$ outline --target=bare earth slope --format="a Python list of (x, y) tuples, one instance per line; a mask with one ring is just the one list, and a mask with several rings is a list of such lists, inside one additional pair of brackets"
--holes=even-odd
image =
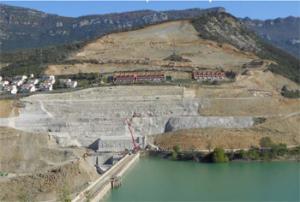
[[(255, 56), (238, 50), (232, 46), (227, 44), (220, 45), (212, 41), (199, 39), (198, 33), (189, 21), (175, 21), (147, 27), (139, 30), (112, 34), (103, 37), (87, 45), (80, 51), (69, 59), (82, 62), (72, 65), (52, 65), (47, 69), (46, 73), (51, 74), (66, 74), (82, 72), (106, 72), (141, 69), (157, 69), (165, 67), (198, 67), (211, 68), (222, 67), (226, 69), (233, 69), (238, 68), (243, 64), (256, 57)], [(189, 62), (176, 62), (175, 64), (168, 61), (163, 61), (174, 52), (191, 61)], [(92, 64), (83, 62), (92, 59), (96, 60), (101, 64)]]
[(69, 194), (73, 194), (88, 185), (87, 182), (94, 180), (97, 176), (96, 170), (83, 159), (80, 158), (85, 150), (79, 149), (62, 148), (58, 146), (52, 137), (44, 133), (38, 133), (34, 134), (0, 126), (0, 171), (8, 174), (8, 176), (0, 177), (0, 201), (37, 201), (54, 199), (58, 199), (64, 190)]

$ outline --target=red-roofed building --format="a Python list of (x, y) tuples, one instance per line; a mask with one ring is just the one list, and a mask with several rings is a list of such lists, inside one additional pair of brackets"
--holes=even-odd
[(197, 80), (198, 81), (218, 80), (222, 80), (225, 79), (225, 73), (220, 71), (194, 71), (192, 74), (193, 79)]
[(113, 77), (113, 82), (116, 84), (127, 84), (136, 83), (153, 82), (160, 82), (166, 79), (164, 73), (160, 72), (123, 72), (121, 73), (115, 73)]

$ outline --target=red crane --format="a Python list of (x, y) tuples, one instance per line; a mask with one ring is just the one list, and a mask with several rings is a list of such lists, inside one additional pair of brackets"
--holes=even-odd
[(138, 144), (137, 145), (134, 138), (134, 134), (131, 122), (131, 120), (127, 119), (125, 119), (125, 122), (127, 125), (131, 135), (133, 146), (133, 151), (138, 151), (140, 148)]

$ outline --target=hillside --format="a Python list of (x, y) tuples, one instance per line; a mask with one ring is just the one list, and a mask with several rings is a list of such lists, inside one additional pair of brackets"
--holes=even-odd
[(46, 13), (35, 10), (25, 8), (10, 6), (4, 4), (0, 4), (0, 9), (1, 13), (0, 18), (1, 34), (0, 32), (1, 50), (4, 51), (13, 51), (22, 49), (37, 48), (56, 45), (88, 40), (113, 32), (135, 29), (140, 28), (146, 25), (154, 24), (166, 21), (181, 19), (190, 19), (208, 12), (225, 10), (222, 8), (200, 9), (193, 9), (177, 11), (170, 11), (160, 12), (148, 10), (144, 10), (131, 12), (84, 16), (76, 18), (66, 17)]
[[(176, 146), (185, 151), (193, 151), (209, 150), (219, 147), (226, 149), (247, 149), (259, 145), (261, 138), (268, 137), (271, 142), (284, 144), (288, 147), (299, 146), (300, 100), (294, 90), (300, 88), (300, 65), (298, 59), (265, 41), (240, 20), (219, 8), (204, 10), (197, 9), (161, 12), (151, 11), (141, 11), (116, 14), (70, 18), (47, 14), (33, 10), (1, 5), (0, 26), (0, 38), (2, 50), (20, 50), (16, 52), (1, 52), (0, 75), (6, 77), (20, 74), (55, 75), (56, 82), (51, 92), (44, 90), (37, 84), (38, 91), (26, 94), (9, 95), (9, 91), (0, 96), (0, 201), (67, 201), (88, 186), (92, 189), (79, 195), (89, 200), (94, 194), (94, 190), (99, 190), (121, 179), (114, 173), (123, 167), (128, 168), (124, 160), (120, 167), (110, 168), (113, 173), (103, 175), (103, 169), (108, 168), (108, 161), (114, 163), (125, 151), (135, 151), (136, 144), (144, 151), (154, 144), (166, 151)], [(63, 79), (77, 80), (78, 86), (72, 89), (61, 85)], [(93, 181), (99, 176), (98, 172), (102, 174), (101, 180)], [(51, 80), (39, 81), (52, 85)], [(136, 157), (130, 152), (130, 158)], [(294, 95), (288, 97), (285, 93)]]
[[(34, 49), (30, 51), (24, 51), (12, 54), (2, 53), (1, 62), (9, 65), (1, 69), (2, 74), (7, 75), (27, 73), (31, 73), (40, 74), (44, 71), (49, 74), (74, 74), (80, 72), (108, 72), (128, 70), (154, 70), (161, 69), (170, 70), (170, 68), (178, 68), (182, 71), (183, 69), (191, 71), (192, 69), (219, 68), (227, 70), (242, 71), (242, 65), (258, 58), (273, 61), (268, 68), (274, 72), (280, 74), (299, 83), (299, 60), (292, 56), (264, 41), (253, 32), (249, 31), (245, 25), (238, 19), (228, 13), (217, 11), (212, 9), (191, 20), (180, 20), (162, 23), (135, 30), (110, 34), (99, 38), (79, 43), (67, 45), (55, 46), (44, 49)], [(174, 63), (165, 59), (175, 53), (187, 61)], [(193, 44), (193, 48), (189, 47)]]
[(256, 33), (267, 41), (288, 52), (296, 57), (300, 58), (300, 17), (296, 17), (290, 16), (291, 17), (273, 19), (262, 21), (264, 20), (254, 20), (247, 18), (242, 19), (242, 22), (250, 29), (255, 31)]
[[(99, 15), (82, 16), (76, 18), (59, 16), (42, 12), (36, 10), (0, 4), (0, 9), (1, 13), (0, 17), (1, 35), (0, 33), (1, 49), (3, 52), (34, 48), (39, 48), (49, 46), (65, 44), (93, 39), (109, 33), (140, 28), (148, 25), (155, 24), (167, 21), (188, 19), (192, 19), (200, 16), (206, 13), (216, 12), (222, 12), (226, 10), (223, 8), (197, 9), (199, 8), (184, 10), (173, 10), (160, 12), (149, 10), (145, 10), (130, 12)], [(299, 28), (300, 24), (299, 17), (288, 17), (266, 20), (256, 20), (248, 18), (240, 19), (247, 27), (255, 32), (270, 43), (292, 54), (299, 58), (300, 47)], [(285, 30), (291, 30), (288, 32)]]
[(220, 43), (228, 43), (243, 51), (250, 51), (254, 53), (262, 59), (272, 60), (274, 63), (270, 65), (269, 69), (274, 72), (282, 75), (290, 79), (299, 83), (300, 81), (300, 63), (299, 58), (295, 57), (280, 49), (266, 41), (261, 38), (253, 32), (248, 29), (246, 25), (233, 16), (227, 13), (226, 12), (212, 14), (212, 13), (205, 14), (194, 20), (192, 22), (199, 34), (201, 38), (217, 41)]
[[(245, 63), (249, 62), (256, 57), (250, 53), (245, 53), (230, 45), (225, 44), (221, 46), (217, 43), (212, 41), (202, 39), (198, 37), (198, 33), (189, 21), (174, 21), (148, 27), (139, 30), (112, 34), (100, 38), (86, 45), (76, 53), (66, 59), (63, 64), (53, 65), (49, 65), (45, 73), (52, 74), (73, 74), (81, 72), (107, 72), (131, 70), (156, 70), (161, 69), (170, 70), (173, 68), (177, 68), (181, 71), (199, 68), (209, 68), (214, 69), (217, 67), (225, 69), (234, 69), (238, 70)], [(181, 56), (187, 60), (175, 62), (165, 59), (174, 53)]]
[(98, 175), (94, 167), (85, 160), (81, 158), (85, 150), (78, 148), (63, 148), (58, 145), (54, 138), (45, 133), (27, 133), (23, 131), (13, 129), (4, 127), (0, 127), (0, 169), (1, 173), (8, 173), (8, 176), (0, 176), (0, 201), (35, 201), (59, 199), (64, 191), (70, 194), (78, 192), (90, 182), (96, 179)]

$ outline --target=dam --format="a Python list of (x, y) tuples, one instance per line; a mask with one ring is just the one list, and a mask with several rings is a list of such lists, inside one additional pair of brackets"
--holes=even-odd
[(191, 90), (178, 86), (114, 86), (112, 87), (102, 87), (86, 89), (78, 91), (56, 94), (38, 94), (23, 98), (21, 100), (25, 107), (19, 109), (18, 117), (0, 118), (0, 126), (7, 126), (31, 132), (46, 132), (55, 137), (62, 146), (70, 146), (74, 145), (87, 147), (97, 144), (96, 141), (100, 142), (103, 147), (98, 150), (115, 150), (121, 151), (128, 145), (130, 138), (130, 132), (125, 120), (129, 118), (136, 137), (141, 139), (145, 136), (159, 134), (170, 131), (188, 128), (204, 128), (208, 127), (231, 128), (244, 128), (251, 127), (254, 123), (252, 117), (248, 116), (228, 117), (230, 116), (201, 116), (201, 108), (207, 105), (207, 100), (195, 97), (195, 93)]

